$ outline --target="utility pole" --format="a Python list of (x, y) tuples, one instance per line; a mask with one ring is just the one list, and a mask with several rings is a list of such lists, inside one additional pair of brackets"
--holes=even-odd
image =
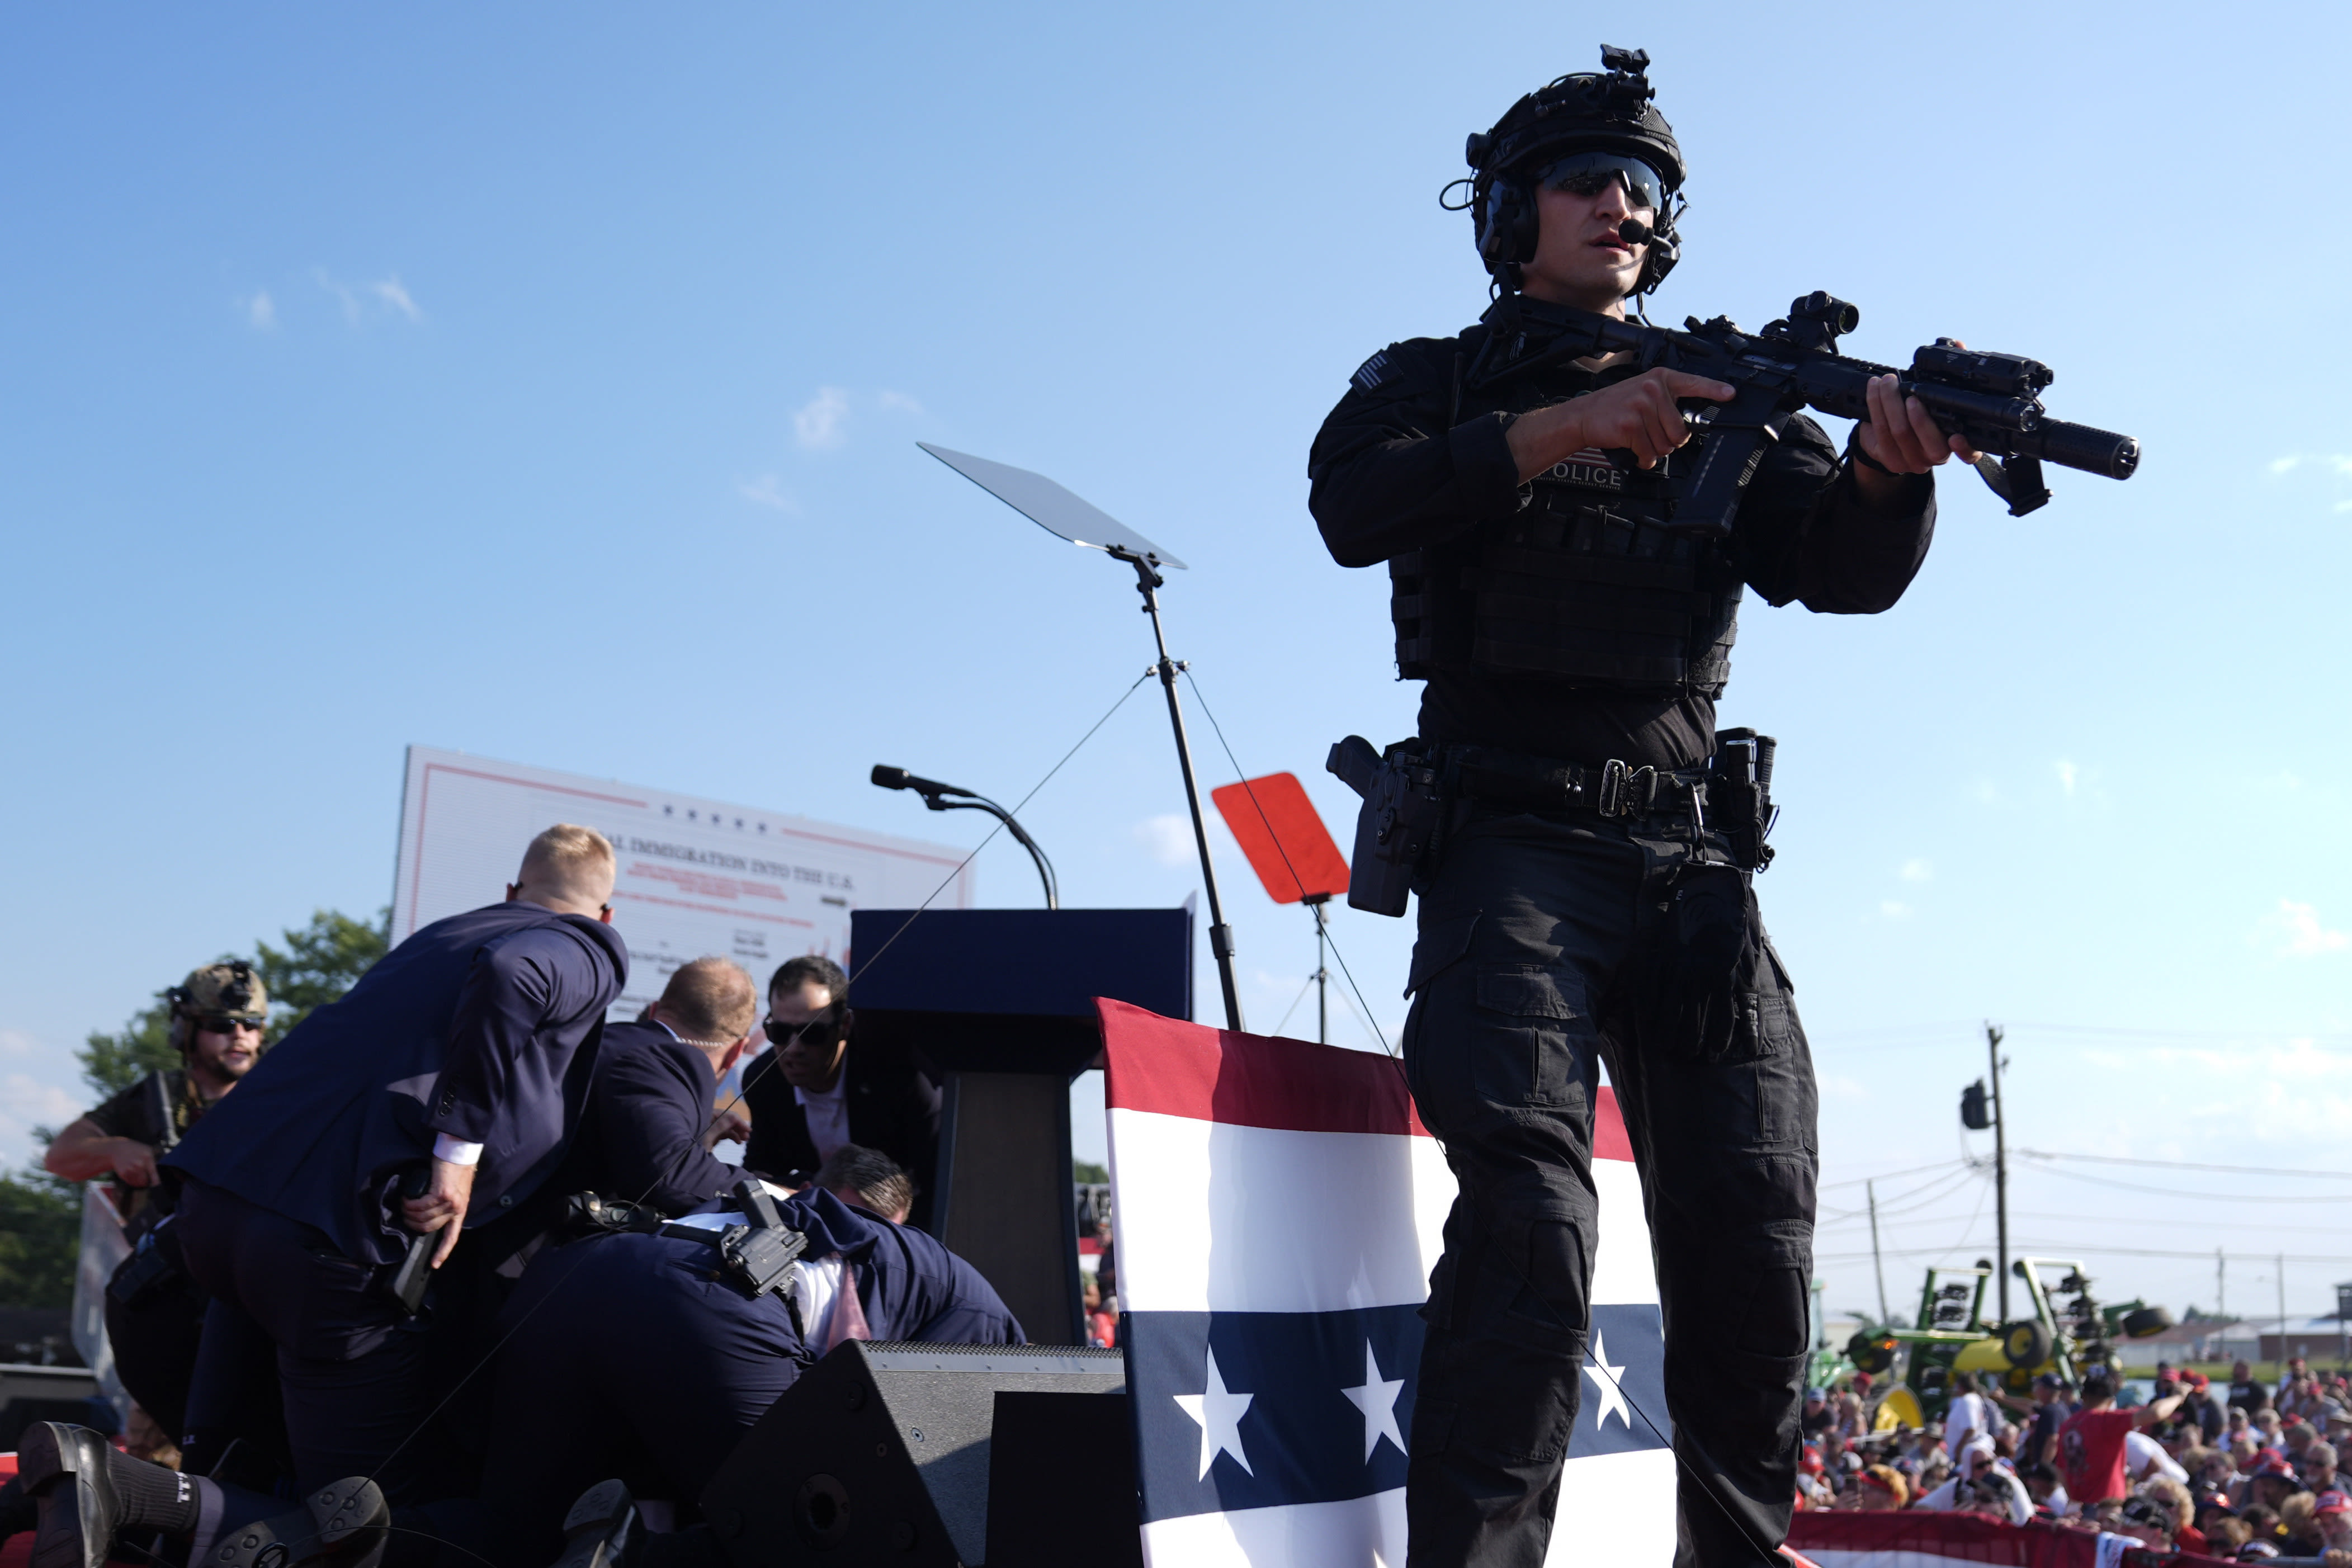
[(1866, 1182), (1873, 1249), (1874, 1266), (1876, 1279), (1881, 1326), (1886, 1326), (1890, 1321), (1884, 1279), (1883, 1260), (1880, 1248), (1880, 1237), (1874, 1194), (1874, 1181)]
[(1999, 1303), (2000, 1321), (2005, 1324), (2010, 1321), (2010, 1278), (2009, 1233), (2006, 1200), (2005, 1121), (2002, 1115), (2000, 1045), (2004, 1037), (2004, 1030), (1988, 1021), (1986, 1028), (1990, 1055), (1993, 1130), (1995, 1133)]
[(2278, 1317), (2277, 1329), (2278, 1344), (2276, 1361), (2278, 1377), (2283, 1380), (2284, 1363), (2286, 1360), (2286, 1317), (2284, 1304), (2284, 1253), (2277, 1256), (2275, 1274)]
[(2217, 1318), (2226, 1325), (2228, 1320), (2226, 1310), (2226, 1279), (2225, 1254), (2221, 1247), (2216, 1247), (2217, 1293)]

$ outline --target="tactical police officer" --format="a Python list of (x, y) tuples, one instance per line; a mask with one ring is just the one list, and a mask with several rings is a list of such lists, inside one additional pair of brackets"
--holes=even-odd
[(177, 1237), (169, 1221), (178, 1184), (157, 1165), (205, 1111), (240, 1081), (261, 1056), (268, 1006), (266, 986), (243, 960), (200, 967), (164, 994), (169, 1005), (169, 1041), (181, 1056), (182, 1068), (156, 1069), (68, 1125), (53, 1141), (43, 1162), (48, 1172), (72, 1181), (110, 1177), (133, 1255), (117, 1272), (106, 1301), (107, 1331), (118, 1374), (132, 1397), (175, 1442), (185, 1430), (185, 1404), (207, 1300), (180, 1264)]
[(1654, 1240), (1665, 1342), (1664, 1385), (1679, 1470), (1678, 1565), (1773, 1563), (1794, 1491), (1816, 1174), (1815, 1086), (1787, 977), (1753, 910), (1760, 824), (1722, 821), (1727, 800), (1752, 800), (1758, 748), (1749, 732), (1713, 733), (1742, 588), (1824, 613), (1877, 613), (1893, 605), (1920, 565), (1932, 533), (1932, 468), (1963, 448), (1883, 377), (1844, 456), (1804, 416), (1780, 424), (1725, 539), (1694, 538), (1668, 527), (1685, 414), (1733, 390), (1709, 379), (1607, 360), (1536, 362), (1562, 327), (1654, 289), (1675, 260), (1685, 160), (1647, 83), (1643, 54), (1604, 49), (1602, 72), (1565, 76), (1521, 100), (1468, 150), (1474, 230), (1496, 297), (1480, 322), (1454, 338), (1395, 342), (1365, 363), (1315, 440), (1309, 505), (1338, 563), (1390, 565), (1400, 675), (1426, 682), (1417, 740), (1394, 749), (1440, 791), (1438, 840), (1414, 875), (1421, 903), (1403, 1054), (1413, 1094), (1461, 1184), (1433, 1285), (1411, 1441), (1408, 1505), (1412, 1563), (1540, 1563), (1579, 1401), (1597, 1217), (1590, 1165), (1597, 1068), (1605, 1063), (1631, 1134)]

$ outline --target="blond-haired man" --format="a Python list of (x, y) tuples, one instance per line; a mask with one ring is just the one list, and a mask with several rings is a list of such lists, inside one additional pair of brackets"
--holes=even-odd
[(339, 1476), (373, 1475), (394, 1504), (442, 1495), (464, 1479), (435, 1471), (449, 1447), (417, 1430), (445, 1392), (436, 1382), (443, 1341), (470, 1329), (467, 1306), (451, 1300), (414, 1317), (390, 1286), (416, 1236), (435, 1236), (430, 1261), (438, 1269), (466, 1234), (510, 1213), (547, 1179), (579, 1121), (596, 1037), (626, 976), (627, 949), (612, 926), (613, 848), (591, 828), (558, 824), (532, 839), (503, 901), (430, 923), (396, 946), (341, 1000), (310, 1015), (194, 1128), (166, 1162), (184, 1178), (177, 1224), (189, 1269), (240, 1331), (207, 1336), (189, 1407), (188, 1460), (197, 1469), (241, 1432), (226, 1400), (252, 1381), (213, 1359), (240, 1346), (274, 1350), (298, 1489), (310, 1491)]

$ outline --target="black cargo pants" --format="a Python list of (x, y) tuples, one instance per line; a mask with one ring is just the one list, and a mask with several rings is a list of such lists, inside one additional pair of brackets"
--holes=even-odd
[(1579, 1411), (1598, 1212), (1591, 1166), (1597, 1068), (1605, 1063), (1636, 1155), (1661, 1292), (1667, 1411), (1645, 1414), (1672, 1435), (1678, 1459), (1677, 1568), (1770, 1563), (1790, 1522), (1797, 1467), (1817, 1168), (1816, 1087), (1787, 977), (1749, 911), (1749, 958), (1726, 985), (1735, 1027), (1696, 1030), (1675, 1010), (1676, 882), (1692, 856), (1683, 823), (1485, 814), (1453, 834), (1422, 898), (1402, 1054), (1417, 1105), (1461, 1184), (1433, 1281), (1411, 1437), (1408, 1498), (1411, 1567), (1538, 1568), (1547, 1554), (1564, 1457)]

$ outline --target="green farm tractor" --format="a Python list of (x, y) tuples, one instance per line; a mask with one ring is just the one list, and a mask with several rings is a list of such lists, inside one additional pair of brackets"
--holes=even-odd
[(1871, 1415), (1874, 1429), (1916, 1428), (1943, 1417), (1951, 1397), (1953, 1373), (1968, 1371), (2013, 1394), (2025, 1395), (2039, 1374), (2054, 1373), (2071, 1391), (2092, 1369), (2116, 1367), (2113, 1341), (2149, 1337), (2173, 1325), (2169, 1312), (2139, 1300), (2103, 1307), (2090, 1294), (2090, 1282), (2078, 1261), (2031, 1258), (2015, 1260), (2011, 1272), (2023, 1282), (2032, 1315), (1996, 1325), (1985, 1320), (1985, 1297), (1995, 1270), (1989, 1259), (1969, 1268), (1931, 1268), (1927, 1271), (1916, 1327), (1855, 1333), (1845, 1347), (1846, 1357), (1882, 1390)]

